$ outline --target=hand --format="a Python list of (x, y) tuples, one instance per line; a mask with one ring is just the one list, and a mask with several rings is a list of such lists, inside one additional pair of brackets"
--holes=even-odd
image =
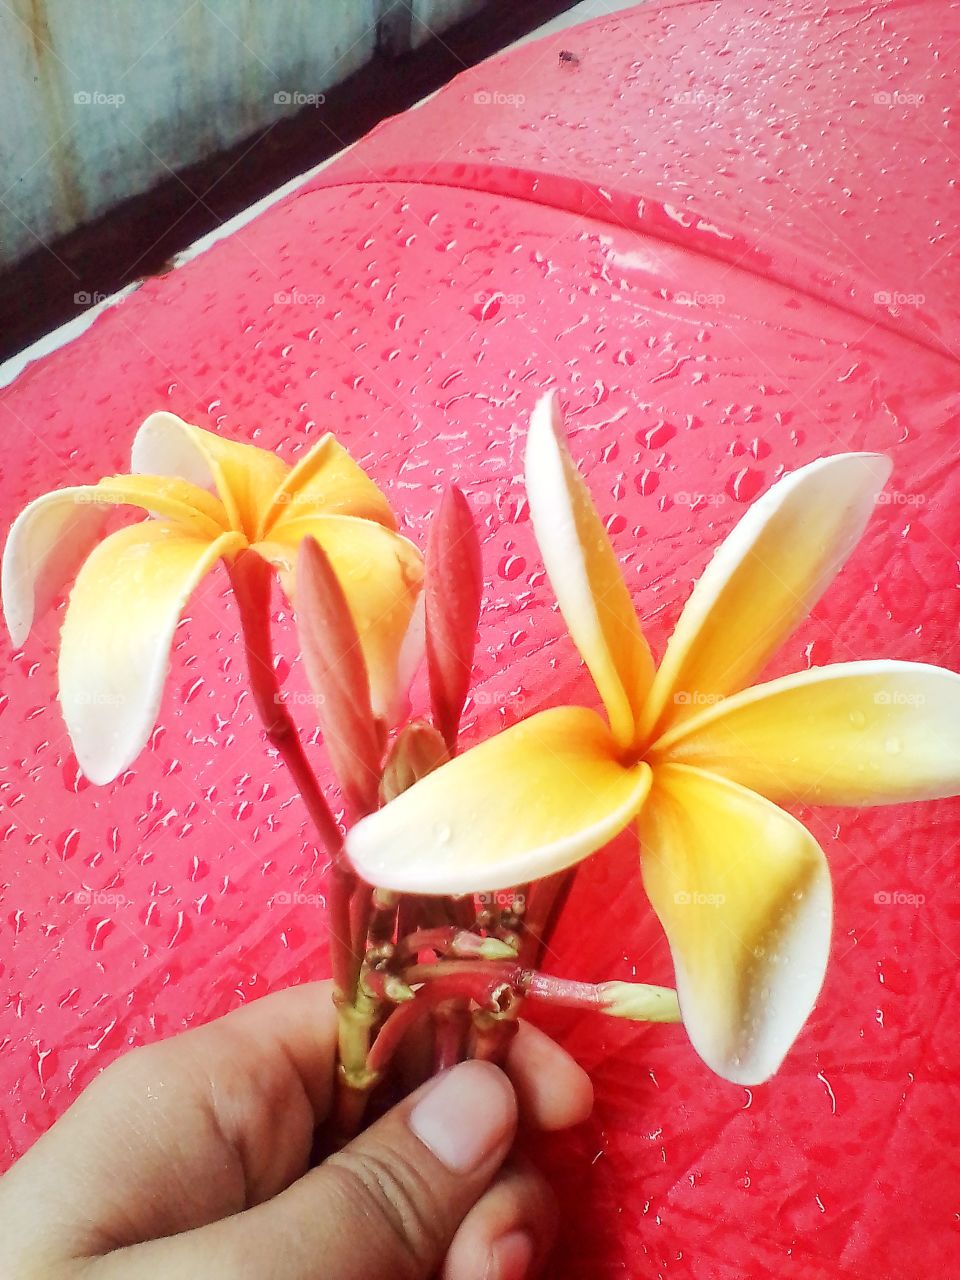
[(552, 1245), (555, 1207), (542, 1176), (510, 1154), (518, 1121), (551, 1130), (584, 1120), (593, 1103), (589, 1079), (568, 1055), (535, 1028), (522, 1026), (511, 1047), (505, 1073), (485, 1062), (468, 1062), (427, 1083), (344, 1148), (311, 1169), (313, 1138), (329, 1113), (337, 1029), (329, 983), (317, 983), (280, 992), (171, 1040), (133, 1051), (108, 1068), (0, 1182), (0, 1275), (11, 1280), (323, 1280), (510, 1280), (536, 1275)]

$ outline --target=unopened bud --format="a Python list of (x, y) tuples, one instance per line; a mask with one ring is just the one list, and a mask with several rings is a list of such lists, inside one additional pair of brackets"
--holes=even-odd
[(443, 738), (435, 729), (422, 721), (412, 721), (399, 733), (391, 748), (384, 768), (380, 785), (380, 798), (384, 804), (397, 797), (449, 759), (449, 754)]
[(667, 1022), (677, 1022), (682, 1020), (676, 991), (671, 988), (642, 984), (611, 981), (600, 984), (598, 988), (602, 1011), (611, 1016), (634, 1021)]
[(465, 930), (458, 933), (454, 938), (450, 948), (450, 954), (463, 958), (479, 958), (489, 960), (516, 959), (516, 948), (509, 945), (509, 943), (493, 937), (482, 938), (476, 934)]
[(411, 987), (396, 975), (389, 974), (384, 980), (383, 987), (385, 997), (395, 1003), (403, 1003), (415, 999), (415, 993)]

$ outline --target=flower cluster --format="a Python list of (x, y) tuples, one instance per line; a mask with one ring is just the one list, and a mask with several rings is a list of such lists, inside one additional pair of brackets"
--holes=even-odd
[[(827, 860), (813, 836), (783, 805), (879, 805), (960, 793), (960, 676), (935, 666), (886, 660), (840, 663), (754, 684), (769, 659), (819, 599), (860, 538), (891, 468), (880, 454), (853, 453), (823, 458), (777, 481), (721, 544), (687, 602), (657, 667), (604, 528), (564, 441), (559, 404), (551, 393), (533, 411), (526, 452), (526, 487), (534, 529), (564, 620), (596, 687), (605, 715), (587, 707), (552, 707), (458, 754), (459, 720), (469, 691), (483, 583), (479, 538), (465, 497), (449, 488), (431, 525), (425, 556), (399, 534), (385, 496), (329, 435), (291, 468), (263, 450), (225, 440), (164, 413), (149, 417), (134, 441), (132, 474), (40, 497), (14, 522), (3, 558), (3, 602), (10, 634), (21, 645), (41, 604), (50, 603), (82, 559), (64, 616), (58, 672), (63, 713), (81, 767), (94, 782), (108, 783), (130, 764), (146, 742), (157, 714), (174, 629), (191, 590), (216, 561), (224, 561), (234, 586), (255, 700), (270, 742), (288, 765), (330, 856), (330, 950), (341, 1020), (340, 1120), (345, 1133), (356, 1127), (403, 1041), (415, 1034), (429, 1040), (437, 1070), (467, 1056), (502, 1055), (523, 1000), (540, 999), (632, 1019), (682, 1021), (696, 1052), (723, 1078), (750, 1085), (775, 1072), (814, 1006), (830, 946), (832, 895)], [(542, 972), (543, 954), (579, 863), (628, 828), (637, 840), (644, 889), (670, 943), (677, 990), (638, 983), (569, 981)], [(308, 762), (275, 678), (268, 598), (274, 571), (291, 599), (325, 744), (351, 823), (345, 837)], [(431, 716), (410, 718), (407, 688), (425, 654)], [(103, 520), (117, 504), (134, 504), (149, 517), (101, 537)]]

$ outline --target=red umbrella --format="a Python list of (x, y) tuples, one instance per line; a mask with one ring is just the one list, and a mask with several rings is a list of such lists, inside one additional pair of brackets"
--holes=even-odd
[[(957, 289), (951, 56), (960, 36), (954, 9), (893, 1), (866, 6), (649, 5), (525, 47), (467, 72), (425, 106), (385, 124), (335, 165), (180, 270), (146, 284), (74, 342), (31, 366), (4, 394), (3, 521), (39, 492), (125, 470), (134, 426), (157, 407), (295, 457), (331, 428), (384, 488), (416, 541), (444, 483), (457, 480), (481, 514), (487, 586), (470, 736), (481, 737), (539, 707), (592, 695), (557, 613), (532, 537), (520, 481), (523, 428), (539, 393), (559, 388), (573, 440), (658, 654), (711, 550), (757, 493), (780, 474), (829, 451), (879, 448), (895, 459), (893, 486), (841, 578), (778, 658), (771, 674), (849, 658), (896, 657), (960, 667), (957, 618)], [(960, 806), (942, 801), (912, 807), (799, 814), (825, 847), (835, 876), (836, 919), (831, 967), (817, 1010), (777, 1078), (752, 1092), (712, 1077), (679, 1030), (555, 1016), (550, 1027), (595, 1075), (599, 1104), (588, 1126), (541, 1146), (564, 1200), (567, 1235), (555, 1275), (912, 1277), (940, 1272), (957, 1247), (957, 898), (952, 875)], [(213, 574), (190, 605), (151, 749), (109, 790), (80, 778), (54, 700), (56, 621), (48, 619), (25, 651), (8, 656), (2, 714), (3, 986), (0, 1138), (8, 1160), (24, 1149), (113, 1055), (321, 971), (323, 865), (285, 773), (267, 759), (248, 695), (227, 579)], [(550, 962), (556, 973), (671, 981), (666, 944), (641, 891), (630, 839), (583, 865)], [(304, 689), (298, 662), (283, 677)]]

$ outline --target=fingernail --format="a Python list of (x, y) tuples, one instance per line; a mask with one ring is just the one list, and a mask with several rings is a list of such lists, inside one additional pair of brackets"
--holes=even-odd
[(529, 1273), (533, 1261), (535, 1248), (532, 1237), (525, 1230), (515, 1230), (502, 1237), (492, 1248), (489, 1261), (484, 1276), (484, 1280), (525, 1280)]
[(411, 1112), (408, 1123), (413, 1132), (449, 1170), (459, 1173), (468, 1173), (480, 1167), (486, 1159), (514, 1130), (517, 1105), (507, 1080), (498, 1069), (482, 1062), (470, 1061), (459, 1065), (442, 1075)]

